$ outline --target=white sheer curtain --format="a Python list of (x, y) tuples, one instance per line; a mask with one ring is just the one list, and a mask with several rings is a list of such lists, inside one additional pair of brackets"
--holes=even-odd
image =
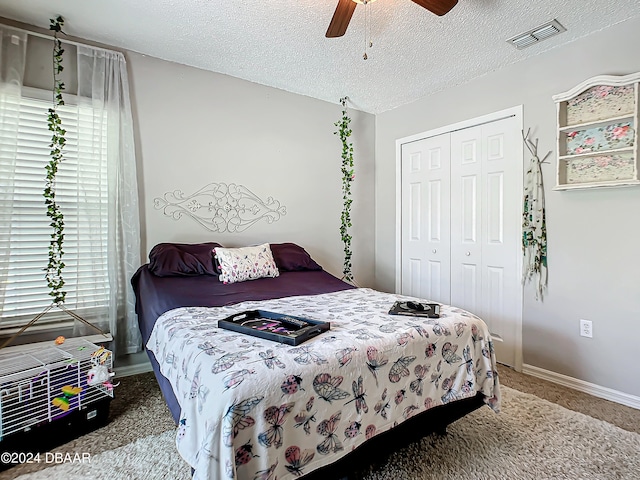
[[(115, 340), (114, 350), (120, 355), (141, 351), (141, 339), (134, 307), (136, 301), (129, 281), (140, 264), (140, 234), (137, 179), (133, 125), (126, 62), (121, 53), (77, 44), (77, 56), (67, 55), (64, 59), (65, 67), (77, 61), (77, 92), (64, 92), (69, 104), (61, 108), (61, 114), (74, 123), (69, 125), (68, 157), (60, 167), (66, 171), (59, 183), (59, 201), (66, 202), (69, 218), (64, 218), (69, 230), (65, 243), (71, 249), (65, 257), (69, 279), (64, 289), (78, 302), (66, 305), (70, 310), (89, 311), (87, 319), (102, 329), (108, 327)], [(39, 165), (28, 172), (37, 171), (42, 159), (42, 188), (44, 188), (44, 166), (48, 157), (48, 132), (46, 128), (47, 99), (42, 98), (34, 103), (34, 87), (25, 84), (24, 73), (29, 60), (26, 47), (30, 32), (0, 25), (0, 308), (11, 300), (13, 308), (37, 301), (47, 303), (46, 283), (39, 262), (45, 265), (48, 245), (47, 220), (39, 186), (39, 173), (29, 174), (30, 190), (26, 193), (21, 165), (26, 161)], [(45, 233), (36, 243), (43, 241), (35, 263), (15, 253), (22, 249), (25, 225), (29, 226), (32, 218), (20, 217), (17, 211), (26, 204), (23, 198), (28, 193), (34, 212), (26, 212), (41, 223)], [(34, 284), (38, 284), (41, 277), (44, 286), (33, 301), (33, 293), (27, 292), (23, 300), (18, 291), (15, 271), (24, 268), (21, 261), (29, 263)], [(25, 135), (30, 134), (37, 129), (38, 152), (30, 150), (25, 161)], [(95, 334), (94, 330), (76, 321), (74, 335)], [(39, 122), (42, 108), (42, 123), (23, 132), (28, 122)], [(108, 283), (94, 281), (108, 274)], [(97, 305), (95, 293), (99, 291), (103, 297)], [(42, 219), (37, 211), (42, 200)]]
[[(0, 237), (4, 239), (10, 238), (13, 223), (12, 219), (14, 196), (14, 187), (15, 163), (17, 144), (18, 117), (15, 113), (19, 106), (26, 60), (27, 33), (0, 25), (0, 158), (4, 158), (0, 165), (0, 202), (8, 207), (0, 210)], [(0, 306), (4, 304), (4, 297), (7, 281), (8, 266), (5, 261), (0, 261)], [(0, 258), (9, 258), (9, 243), (3, 240), (0, 244)]]
[(88, 101), (92, 108), (88, 121), (94, 122), (94, 128), (104, 128), (107, 132), (107, 145), (95, 145), (94, 137), (82, 138), (82, 129), (79, 133), (78, 144), (86, 148), (106, 149), (108, 168), (108, 246), (108, 269), (111, 298), (109, 304), (109, 326), (116, 343), (116, 351), (120, 354), (141, 351), (141, 338), (135, 312), (135, 298), (129, 281), (140, 264), (140, 229), (134, 135), (126, 61), (122, 53), (85, 46), (77, 46), (78, 94), (79, 102)]

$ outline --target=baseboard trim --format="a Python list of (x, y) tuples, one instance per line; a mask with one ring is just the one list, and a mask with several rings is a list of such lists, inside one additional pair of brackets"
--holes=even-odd
[(115, 372), (118, 377), (123, 377), (135, 375), (149, 372), (153, 371), (151, 364), (148, 360), (147, 362), (131, 365), (123, 366), (115, 368)]
[(612, 389), (588, 382), (527, 364), (523, 364), (522, 373), (526, 374), (586, 393), (627, 406), (640, 410), (640, 397), (632, 395)]

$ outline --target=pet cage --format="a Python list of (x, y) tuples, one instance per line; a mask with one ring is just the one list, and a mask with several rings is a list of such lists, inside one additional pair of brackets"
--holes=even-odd
[(32, 427), (57, 420), (90, 404), (108, 397), (113, 398), (113, 387), (109, 380), (97, 382), (92, 380), (97, 367), (109, 372), (112, 368), (112, 353), (84, 339), (72, 338), (59, 345), (38, 346), (34, 348), (12, 352), (8, 351), (0, 351), (0, 440), (13, 433), (28, 430)]

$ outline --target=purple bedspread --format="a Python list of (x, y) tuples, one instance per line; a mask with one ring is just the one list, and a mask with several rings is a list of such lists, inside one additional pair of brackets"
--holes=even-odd
[[(181, 276), (171, 277), (159, 277), (150, 272), (147, 264), (139, 268), (131, 280), (136, 297), (136, 311), (144, 345), (146, 345), (158, 317), (164, 313), (175, 308), (189, 306), (201, 306), (205, 307), (226, 306), (249, 300), (266, 300), (298, 295), (320, 294), (345, 290), (353, 287), (324, 271), (281, 271), (279, 277), (258, 279), (239, 283), (225, 284), (219, 281), (217, 276), (201, 275), (190, 277)], [(163, 394), (176, 423), (179, 421), (180, 409), (170, 384), (160, 372), (158, 364), (152, 352), (147, 351)]]

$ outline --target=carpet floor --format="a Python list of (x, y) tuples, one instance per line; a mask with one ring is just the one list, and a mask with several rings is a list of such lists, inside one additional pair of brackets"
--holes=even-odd
[[(362, 480), (493, 479), (570, 479), (640, 479), (640, 411), (626, 407), (527, 376), (502, 366), (500, 373), (504, 391), (503, 412), (497, 415), (487, 408), (482, 408), (451, 425), (446, 436), (429, 436), (371, 464), (367, 470), (355, 475)], [(68, 463), (52, 467), (48, 464), (22, 464), (0, 473), (0, 480), (20, 478), (18, 480), (65, 479), (70, 477), (120, 479), (188, 479), (190, 471), (174, 449), (174, 426), (152, 374), (144, 374), (122, 379), (111, 407), (109, 425), (58, 448), (52, 452), (91, 454), (91, 463)]]

